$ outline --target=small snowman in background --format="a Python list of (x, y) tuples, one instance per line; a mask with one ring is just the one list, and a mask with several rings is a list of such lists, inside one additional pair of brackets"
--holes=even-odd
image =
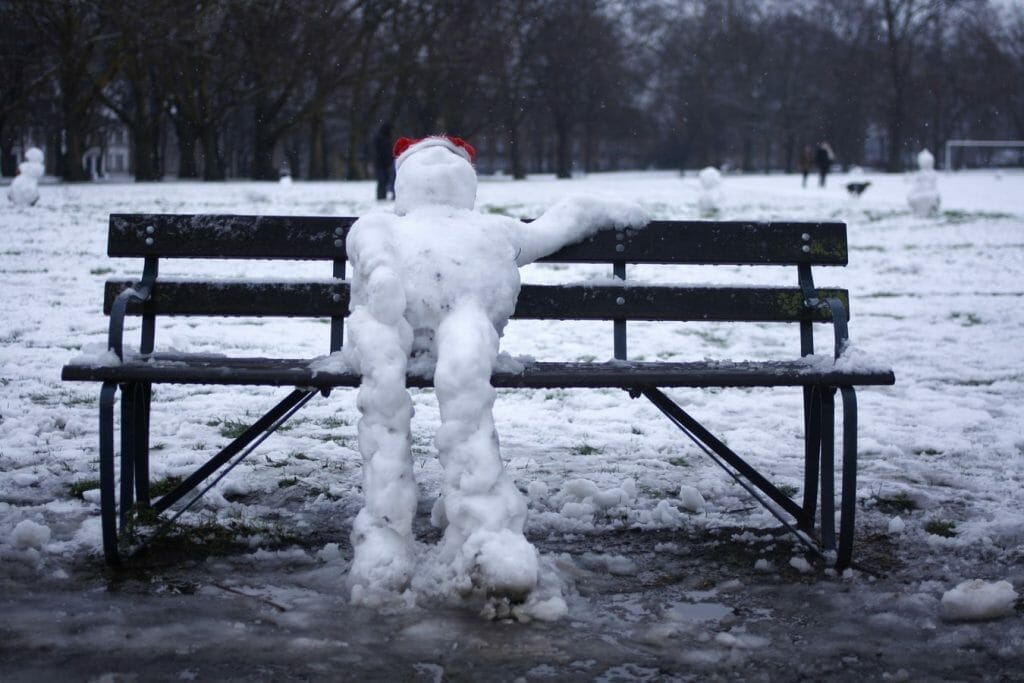
[(292, 176), (289, 164), (285, 162), (283, 162), (279, 170), (279, 184), (283, 186), (290, 186), (292, 183)]
[(914, 215), (921, 217), (934, 217), (938, 215), (941, 200), (937, 187), (937, 175), (934, 169), (934, 156), (925, 148), (918, 154), (917, 159), (919, 170), (911, 177), (912, 186), (907, 198), (910, 207)]
[(8, 196), (15, 206), (32, 206), (36, 204), (39, 198), (38, 180), (44, 173), (43, 152), (35, 147), (30, 147), (25, 154), (26, 161), (19, 164), (19, 175), (15, 177), (10, 186)]
[(698, 199), (698, 209), (702, 217), (712, 217), (718, 214), (721, 203), (721, 191), (722, 177), (720, 172), (717, 168), (709, 166), (701, 170), (698, 175), (701, 187), (700, 195)]

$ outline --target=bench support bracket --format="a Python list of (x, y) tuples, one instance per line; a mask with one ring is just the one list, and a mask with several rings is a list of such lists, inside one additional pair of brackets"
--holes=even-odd
[[(175, 520), (318, 392), (314, 389), (296, 388), (247, 429), (170, 491), (151, 504), (149, 485), (149, 427), (152, 390), (150, 383), (132, 383), (120, 384), (109, 382), (103, 384), (100, 395), (99, 428), (101, 521), (104, 556), (108, 564), (117, 564), (120, 559), (118, 544), (120, 531), (124, 530), (133, 508), (160, 514), (194, 490), (216, 471), (227, 465), (218, 477), (159, 527), (157, 532), (144, 541), (143, 545), (168, 529)], [(120, 497), (115, 496), (116, 483), (114, 443), (114, 406), (118, 387), (121, 389), (121, 418)]]
[[(731, 476), (803, 543), (818, 555), (824, 556), (825, 552), (836, 552), (836, 569), (844, 569), (851, 564), (856, 498), (856, 442), (857, 417), (855, 391), (852, 387), (839, 387), (843, 406), (843, 444), (839, 541), (837, 550), (835, 533), (834, 460), (834, 387), (815, 387), (806, 392), (806, 407), (805, 488), (802, 506), (796, 503), (659, 389), (654, 387), (646, 387), (639, 390), (699, 447)], [(813, 531), (819, 478), (821, 495), (821, 549), (810, 541), (807, 532)]]

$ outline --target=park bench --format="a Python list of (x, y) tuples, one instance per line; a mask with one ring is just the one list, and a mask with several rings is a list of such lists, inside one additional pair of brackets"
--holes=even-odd
[[(604, 362), (525, 362), (522, 367), (496, 370), (491, 383), (497, 388), (619, 388), (648, 399), (811, 549), (832, 556), (840, 569), (851, 564), (856, 500), (857, 434), (856, 386), (894, 384), (893, 371), (847, 360), (848, 291), (841, 289), (815, 289), (811, 266), (843, 266), (848, 261), (844, 223), (653, 221), (642, 229), (608, 230), (546, 258), (543, 262), (607, 264), (613, 277), (599, 283), (523, 285), (514, 317), (553, 320), (608, 320), (615, 357)], [(144, 258), (141, 280), (110, 279), (105, 285), (104, 310), (110, 316), (108, 354), (75, 358), (62, 369), (63, 380), (100, 382), (99, 435), (100, 497), (104, 555), (109, 564), (119, 562), (119, 536), (136, 510), (165, 520), (174, 513), (172, 507), (221, 468), (230, 468), (314, 396), (359, 384), (360, 376), (307, 358), (240, 357), (156, 350), (156, 320), (165, 316), (306, 316), (330, 321), (324, 353), (341, 349), (350, 288), (345, 278), (345, 237), (355, 218), (215, 215), (111, 215), (109, 219), (108, 256)], [(287, 387), (292, 388), (274, 407), (170, 492), (151, 496), (149, 430), (153, 386), (168, 383)], [(804, 485), (799, 501), (782, 491), (663, 392), (678, 387), (790, 387), (803, 393)], [(799, 329), (799, 354), (795, 334), (792, 356), (770, 360), (631, 361), (626, 354), (628, 321), (784, 322)], [(160, 260), (181, 258), (323, 260), (333, 261), (332, 278), (280, 281), (157, 277)], [(652, 285), (626, 279), (627, 264), (695, 264), (713, 266), (785, 266), (796, 270), (793, 287)], [(840, 393), (842, 408), (839, 532), (836, 539), (834, 395)], [(124, 322), (128, 316), (141, 316), (141, 342), (137, 352), (124, 347)], [(814, 354), (814, 324), (831, 324), (833, 331), (830, 353)], [(114, 407), (120, 390), (120, 458), (116, 463)], [(430, 378), (409, 375), (409, 387), (430, 387)]]

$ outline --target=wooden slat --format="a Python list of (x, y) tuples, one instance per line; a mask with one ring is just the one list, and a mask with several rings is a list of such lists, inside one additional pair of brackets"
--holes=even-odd
[(583, 242), (569, 246), (542, 261), (576, 263), (609, 263), (616, 262), (654, 264), (763, 265), (795, 265), (799, 264), (846, 265), (848, 259), (845, 223), (669, 221), (653, 221), (642, 229), (621, 231), (606, 230)]
[(209, 258), (335, 259), (345, 257), (344, 241), (347, 231), (355, 219), (348, 217), (313, 217), (161, 214), (112, 214), (109, 221), (108, 254), (113, 257), (143, 256)]
[[(542, 261), (574, 263), (607, 263), (716, 264), (783, 265), (805, 264), (844, 265), (848, 262), (845, 225), (841, 223), (655, 221), (640, 230), (603, 230), (592, 238), (566, 248)], [(116, 214), (110, 216), (108, 251), (110, 256), (141, 256), (211, 258), (337, 259), (345, 257), (344, 238), (355, 218), (212, 215)]]
[[(792, 322), (807, 320), (829, 321), (826, 310), (809, 310), (803, 307), (801, 290), (794, 288), (659, 286), (523, 285), (514, 317), (531, 319), (706, 321)], [(216, 282), (161, 280), (155, 285), (151, 311), (158, 315), (196, 315), (322, 317), (348, 315), (349, 289), (347, 282), (333, 280), (316, 282)], [(117, 293), (133, 284), (125, 281), (109, 281), (106, 286), (104, 307), (107, 314)], [(848, 292), (840, 289), (819, 289), (819, 296), (839, 298), (849, 307)], [(142, 305), (131, 305), (128, 313), (142, 314)]]
[[(154, 286), (152, 302), (148, 304), (149, 312), (160, 315), (312, 317), (346, 316), (349, 308), (349, 286), (346, 281), (334, 280), (302, 282), (244, 281), (216, 281), (208, 282), (159, 278)], [(136, 283), (111, 280), (106, 283), (104, 295), (104, 312), (109, 314), (114, 300), (119, 293)], [(133, 315), (142, 315), (144, 306), (137, 303), (131, 303), (126, 312)]]
[[(722, 386), (731, 387), (888, 385), (894, 383), (894, 375), (890, 369), (853, 369), (799, 360), (788, 361), (738, 362), (729, 361), (566, 363), (537, 362), (526, 364), (521, 372), (497, 371), (492, 377), (492, 385), (499, 388), (541, 388), (574, 387), (597, 388), (688, 387)], [(62, 379), (72, 381), (147, 381), (157, 383), (186, 383), (193, 384), (304, 386), (323, 388), (359, 385), (359, 376), (352, 372), (313, 371), (309, 361), (296, 359), (229, 358), (191, 354), (155, 354), (149, 358), (133, 359), (120, 365), (69, 364), (63, 368)], [(411, 375), (406, 383), (411, 387), (432, 387), (432, 379)]]

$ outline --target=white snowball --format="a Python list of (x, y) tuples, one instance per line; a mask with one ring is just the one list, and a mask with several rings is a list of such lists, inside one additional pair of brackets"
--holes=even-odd
[(694, 487), (685, 484), (680, 487), (679, 496), (681, 506), (686, 510), (696, 513), (700, 513), (704, 511), (706, 503), (704, 498), (700, 492)]
[(895, 535), (902, 534), (905, 529), (905, 524), (902, 519), (898, 516), (891, 519), (888, 525), (888, 533)]
[(13, 530), (11, 540), (14, 547), (21, 549), (36, 548), (40, 548), (50, 541), (51, 531), (49, 527), (37, 523), (31, 520), (26, 519), (18, 523)]
[(1006, 581), (989, 582), (981, 579), (975, 579), (962, 582), (953, 589), (944, 593), (941, 601), (942, 617), (952, 621), (978, 621), (994, 619), (1012, 614), (1017, 596), (1011, 584)]
[(804, 557), (795, 556), (789, 560), (789, 565), (801, 573), (809, 573), (813, 570), (811, 565)]

